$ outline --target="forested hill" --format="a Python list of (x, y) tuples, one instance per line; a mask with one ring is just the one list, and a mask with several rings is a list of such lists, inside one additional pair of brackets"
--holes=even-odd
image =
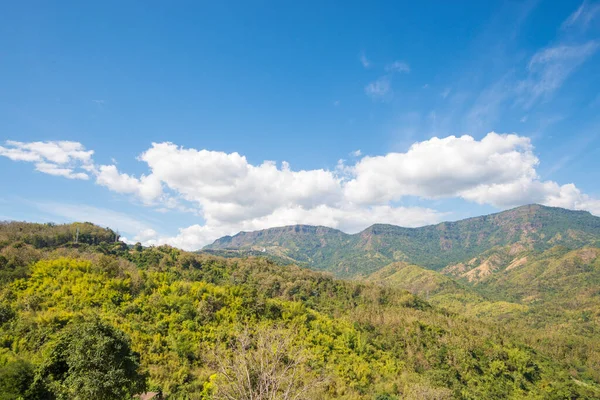
[[(114, 232), (91, 226), (88, 241), (75, 243), (63, 233), (76, 231), (81, 225), (31, 225), (10, 222), (0, 227), (0, 398), (33, 400), (52, 399), (80, 399), (129, 400), (146, 391), (162, 393), (168, 399), (242, 399), (249, 398), (378, 400), (421, 399), (598, 399), (598, 381), (593, 374), (579, 368), (578, 360), (552, 356), (544, 346), (534, 347), (524, 342), (514, 330), (492, 322), (453, 313), (408, 292), (383, 284), (345, 281), (294, 266), (279, 266), (264, 258), (223, 258), (186, 252), (166, 246), (143, 248), (112, 242)], [(399, 266), (378, 277), (405, 280), (419, 271)], [(455, 291), (454, 285), (440, 279), (441, 294)]]
[(452, 222), (447, 222), (419, 228), (404, 228), (392, 225), (376, 224), (359, 233), (350, 235), (334, 229), (301, 225), (270, 229), (254, 232), (242, 232), (234, 236), (219, 239), (204, 248), (213, 252), (221, 250), (237, 251), (241, 254), (250, 251), (263, 251), (268, 255), (295, 262), (313, 269), (331, 272), (340, 277), (366, 276), (392, 262), (399, 261), (407, 262), (435, 270), (439, 270), (449, 265), (469, 260), (497, 246), (515, 245), (520, 249), (541, 252), (559, 244), (574, 249), (587, 245), (600, 246), (600, 219), (585, 211), (575, 211), (538, 205), (527, 205), (499, 213)]

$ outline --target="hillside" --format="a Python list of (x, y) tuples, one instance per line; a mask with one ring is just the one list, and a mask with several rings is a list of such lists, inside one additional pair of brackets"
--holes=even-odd
[(426, 297), (444, 293), (456, 293), (468, 289), (454, 280), (438, 272), (402, 262), (395, 262), (382, 268), (365, 278), (366, 281), (401, 288), (415, 294)]
[(580, 371), (586, 370), (591, 372), (596, 379), (600, 379), (600, 248), (585, 248), (573, 250), (558, 246), (539, 254), (529, 254), (522, 263), (514, 263), (475, 283), (474, 287), (481, 295), (491, 299), (503, 299), (521, 304), (527, 308), (522, 312), (504, 316), (504, 323), (518, 332), (532, 344), (543, 343), (554, 357), (571, 360)]
[[(425, 297), (431, 304), (471, 318), (503, 325), (533, 347), (540, 349), (558, 359), (566, 359), (579, 371), (600, 380), (600, 278), (600, 249), (589, 247), (573, 250), (558, 246), (541, 253), (513, 254), (506, 248), (494, 249), (473, 260), (472, 269), (459, 273), (458, 280), (424, 268), (399, 262), (388, 265), (369, 276), (366, 280), (377, 284), (406, 290)], [(483, 275), (481, 266), (493, 267), (489, 273)]]
[[(329, 254), (329, 258), (320, 258), (318, 263), (304, 262), (305, 266), (332, 272), (339, 276), (369, 281), (382, 286), (403, 289), (424, 297), (433, 305), (467, 317), (504, 325), (529, 345), (558, 359), (567, 359), (579, 373), (600, 381), (600, 320), (598, 250), (600, 234), (600, 218), (584, 212), (532, 205), (486, 216), (414, 229), (402, 228), (390, 225), (375, 225), (356, 235), (340, 235), (348, 244), (343, 246), (325, 241), (323, 247), (302, 247), (305, 236), (296, 234), (292, 239), (283, 230), (276, 241), (261, 243), (268, 255), (277, 252), (291, 258), (303, 248), (310, 253)], [(234, 242), (243, 249), (252, 248), (252, 241), (242, 232)], [(294, 241), (294, 252), (289, 252), (285, 240)]]
[(495, 214), (418, 228), (403, 228), (398, 226), (378, 224), (352, 235), (330, 228), (306, 226), (292, 226), (253, 232), (242, 232), (232, 237), (224, 237), (205, 247), (204, 250), (263, 251), (267, 254), (292, 260), (298, 264), (317, 270), (330, 272), (339, 277), (365, 277), (377, 270), (395, 261), (402, 261), (438, 271), (449, 265), (468, 261), (495, 247), (512, 245), (516, 248), (538, 252), (560, 245), (573, 249), (587, 245), (600, 246), (600, 218), (583, 211), (575, 211), (537, 205), (528, 205)]
[[(166, 246), (135, 250), (111, 240), (110, 231), (97, 229), (88, 244), (56, 239), (61, 232), (73, 230), (73, 226), (35, 225), (39, 240), (29, 244), (26, 235), (4, 236), (0, 249), (4, 278), (0, 286), (0, 393), (7, 399), (87, 398), (126, 399), (145, 390), (161, 392), (169, 399), (207, 399), (244, 398), (239, 390), (258, 390), (264, 379), (275, 380), (303, 399), (478, 399), (483, 398), (590, 399), (598, 396), (597, 382), (565, 360), (553, 358), (525, 344), (518, 335), (498, 325), (449, 312), (405, 291), (381, 284), (344, 281), (294, 266), (279, 266), (263, 258), (225, 258), (185, 252)], [(398, 264), (382, 279), (396, 276), (403, 282), (415, 273)], [(20, 231), (17, 225), (3, 224), (0, 231)], [(441, 286), (453, 284), (440, 275)], [(280, 389), (269, 386), (274, 394)]]

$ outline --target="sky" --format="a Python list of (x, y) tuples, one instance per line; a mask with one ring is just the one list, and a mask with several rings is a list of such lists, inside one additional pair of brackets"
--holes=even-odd
[(128, 242), (149, 245), (168, 244), (194, 251), (224, 235), (297, 223), (330, 226), (353, 234), (377, 222), (412, 227), (490, 213), (525, 204), (536, 203), (600, 213), (600, 1), (388, 1), (148, 1), (21, 1), (0, 3), (0, 220), (55, 222), (88, 221), (117, 230)]

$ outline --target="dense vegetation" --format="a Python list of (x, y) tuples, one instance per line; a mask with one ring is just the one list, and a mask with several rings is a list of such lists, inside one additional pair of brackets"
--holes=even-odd
[(242, 252), (261, 247), (270, 255), (286, 256), (314, 269), (330, 271), (339, 276), (356, 278), (395, 288), (404, 289), (426, 298), (432, 305), (472, 318), (506, 327), (517, 337), (537, 350), (569, 364), (574, 378), (600, 382), (600, 248), (600, 219), (588, 213), (531, 205), (491, 215), (415, 229), (409, 229), (388, 225), (375, 225), (356, 235), (347, 235), (335, 230), (302, 226), (278, 228), (227, 237), (219, 240), (208, 248)]
[(494, 247), (520, 243), (535, 251), (543, 251), (560, 244), (570, 248), (578, 248), (585, 245), (600, 246), (600, 219), (584, 211), (577, 211), (534, 205), (529, 205), (495, 214), (418, 228), (409, 228), (380, 224), (374, 225), (352, 236), (331, 228), (298, 225), (255, 232), (243, 232), (231, 237), (224, 237), (205, 247), (206, 250), (235, 250), (242, 253), (264, 249), (268, 255), (290, 260), (315, 270), (329, 271), (340, 277), (365, 277), (392, 262), (403, 261), (439, 271), (448, 265), (471, 259)]
[[(116, 242), (114, 232), (89, 225), (89, 240), (73, 243), (75, 226), (12, 224), (0, 225), (0, 245), (2, 280), (0, 284), (0, 399), (72, 399), (87, 398), (126, 399), (145, 390), (160, 391), (171, 399), (226, 399), (261, 398), (352, 399), (490, 399), (513, 398), (556, 399), (598, 398), (594, 379), (577, 375), (572, 363), (552, 357), (530, 346), (500, 325), (453, 313), (406, 291), (376, 282), (349, 282), (293, 266), (279, 266), (263, 257), (225, 258), (184, 252), (170, 247), (132, 248)], [(446, 289), (435, 294), (449, 294)]]
[[(511, 248), (496, 248), (473, 260), (466, 273), (461, 272), (459, 282), (437, 272), (402, 263), (391, 264), (372, 274), (367, 280), (394, 287), (406, 289), (426, 297), (431, 304), (470, 317), (501, 324), (522, 340), (538, 350), (555, 358), (566, 361), (572, 368), (573, 376), (600, 382), (600, 249), (588, 247), (572, 251), (562, 246), (556, 246), (544, 252), (525, 251), (510, 255)], [(469, 272), (476, 271), (482, 264), (493, 269), (488, 275), (480, 275), (475, 281)]]
[(504, 316), (504, 324), (512, 327), (531, 342), (543, 348), (554, 357), (568, 361), (577, 370), (592, 376), (596, 381), (600, 381), (600, 248), (587, 248), (572, 250), (558, 246), (539, 254), (529, 254), (527, 261), (515, 268), (499, 271), (476, 285), (475, 289), (484, 296), (497, 300), (507, 300), (525, 306), (522, 310)]

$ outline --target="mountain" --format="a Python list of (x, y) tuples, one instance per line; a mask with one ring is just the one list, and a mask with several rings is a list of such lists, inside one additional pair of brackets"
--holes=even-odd
[(377, 224), (355, 234), (347, 234), (332, 228), (299, 225), (268, 229), (254, 232), (241, 232), (234, 236), (225, 236), (202, 250), (253, 251), (262, 251), (265, 255), (279, 257), (316, 270), (330, 272), (339, 277), (366, 277), (392, 262), (401, 261), (435, 270), (441, 270), (449, 265), (465, 263), (494, 248), (508, 246), (516, 253), (527, 251), (540, 252), (557, 245), (573, 249), (589, 246), (600, 246), (600, 219), (585, 211), (576, 211), (538, 205), (528, 205), (494, 214), (417, 228), (405, 228), (393, 225)]
[[(129, 399), (145, 391), (160, 392), (168, 399), (265, 398), (263, 382), (268, 380), (268, 398), (289, 398), (290, 392), (295, 398), (372, 400), (377, 399), (593, 399), (600, 395), (599, 380), (578, 369), (585, 359), (551, 357), (544, 347), (532, 347), (519, 337), (518, 331), (505, 329), (504, 325), (451, 312), (393, 285), (397, 283), (418, 285), (435, 276), (435, 296), (457, 291), (461, 285), (438, 273), (399, 262), (373, 276), (374, 282), (347, 281), (291, 265), (281, 267), (262, 257), (226, 258), (186, 252), (167, 246), (141, 248), (113, 242), (113, 232), (89, 225), (85, 243), (72, 240), (80, 225), (33, 225), (10, 223), (0, 225), (0, 271), (5, 272), (0, 283), (0, 398), (37, 400), (59, 398)], [(389, 279), (392, 285), (380, 283)]]

